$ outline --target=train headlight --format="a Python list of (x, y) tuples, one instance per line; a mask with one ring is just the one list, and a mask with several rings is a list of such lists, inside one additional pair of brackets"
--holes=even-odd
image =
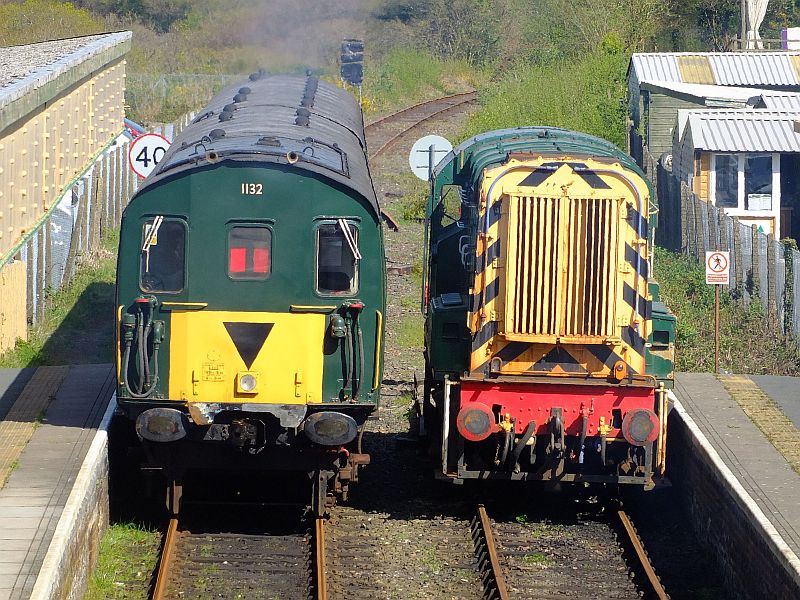
[(247, 394), (256, 393), (256, 389), (258, 385), (257, 373), (242, 373), (238, 374), (238, 379), (237, 386), (238, 392)]
[(648, 443), (654, 442), (658, 435), (660, 424), (658, 416), (651, 410), (639, 408), (630, 411), (625, 414), (622, 424), (622, 433), (627, 442), (635, 446), (642, 446)]
[(303, 431), (307, 438), (315, 443), (328, 446), (337, 446), (344, 445), (352, 441), (357, 435), (357, 425), (355, 420), (347, 414), (331, 411), (313, 413), (306, 418), (303, 424)]
[(486, 439), (494, 432), (498, 430), (496, 422), (496, 417), (489, 407), (479, 402), (471, 402), (461, 408), (458, 414), (456, 423), (459, 432), (463, 437), (469, 441), (478, 442)]
[(159, 442), (169, 442), (179, 440), (186, 436), (186, 432), (184, 424), (185, 416), (179, 410), (168, 408), (153, 408), (143, 412), (136, 418), (136, 430), (139, 437), (150, 441)]

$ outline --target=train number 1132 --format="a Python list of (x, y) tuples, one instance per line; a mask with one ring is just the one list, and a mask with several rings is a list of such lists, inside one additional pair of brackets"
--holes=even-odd
[(241, 183), (241, 193), (244, 195), (263, 195), (263, 184), (257, 183)]

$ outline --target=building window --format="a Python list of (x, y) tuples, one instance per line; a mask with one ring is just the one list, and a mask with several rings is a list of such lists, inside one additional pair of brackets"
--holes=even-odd
[(760, 155), (746, 155), (744, 167), (745, 205), (746, 210), (772, 210), (772, 155), (768, 154)]
[(729, 154), (716, 154), (714, 171), (715, 177), (715, 205), (719, 207), (728, 208), (738, 208), (738, 159), (737, 155)]
[(165, 219), (162, 215), (148, 220), (143, 224), (140, 263), (140, 288), (146, 292), (153, 292), (176, 293), (182, 291), (184, 287), (186, 226), (182, 221), (171, 219)]
[(236, 226), (229, 229), (228, 242), (228, 274), (232, 279), (253, 280), (262, 280), (267, 278), (271, 271), (271, 231), (268, 227), (252, 225), (254, 226)]
[(355, 226), (341, 219), (334, 223), (321, 224), (317, 229), (316, 286), (317, 292), (324, 295), (351, 295), (356, 293), (358, 289), (358, 261), (361, 257), (358, 248), (358, 231)]

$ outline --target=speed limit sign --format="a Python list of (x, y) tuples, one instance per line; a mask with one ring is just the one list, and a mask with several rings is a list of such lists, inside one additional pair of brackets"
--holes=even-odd
[(149, 133), (137, 137), (130, 145), (128, 156), (131, 169), (141, 178), (145, 178), (152, 172), (163, 157), (170, 146), (170, 142), (160, 134)]

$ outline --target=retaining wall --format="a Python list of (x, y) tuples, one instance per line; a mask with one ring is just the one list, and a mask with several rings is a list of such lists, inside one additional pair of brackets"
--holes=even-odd
[(760, 509), (741, 486), (679, 402), (675, 402), (675, 409), (671, 411), (669, 419), (668, 476), (675, 487), (699, 540), (716, 559), (731, 598), (742, 600), (769, 598), (773, 600), (795, 600), (800, 597), (800, 572), (789, 556), (788, 549)]

